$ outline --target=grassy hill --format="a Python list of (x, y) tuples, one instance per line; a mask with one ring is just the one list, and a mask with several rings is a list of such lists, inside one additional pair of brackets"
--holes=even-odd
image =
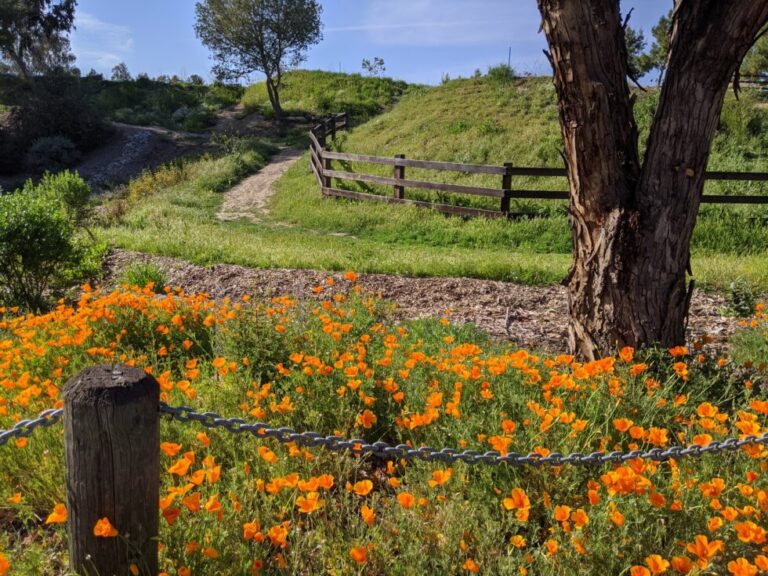
[[(554, 90), (550, 78), (528, 78), (502, 82), (486, 77), (451, 81), (439, 87), (407, 93), (396, 107), (340, 137), (333, 146), (336, 150), (383, 156), (405, 154), (408, 158), (499, 165), (509, 161), (519, 166), (562, 167), (561, 140)], [(279, 184), (280, 192), (272, 204), (277, 217), (314, 229), (331, 229), (399, 244), (412, 242), (565, 254), (571, 250), (565, 202), (513, 201), (512, 209), (531, 213), (541, 218), (509, 222), (468, 222), (407, 208), (322, 200), (312, 177), (303, 164), (287, 174)], [(762, 126), (768, 126), (768, 113), (754, 95), (746, 94), (738, 101), (728, 96), (710, 162), (710, 170), (768, 170), (768, 137)], [(704, 206), (693, 242), (696, 253), (760, 254), (768, 248), (768, 231), (762, 224), (768, 216), (767, 208)], [(499, 177), (408, 169), (408, 177), (500, 188)], [(498, 209), (497, 199), (409, 190), (406, 197)], [(635, 112), (641, 131), (641, 144), (645, 140), (658, 98), (657, 92), (639, 93)], [(768, 186), (761, 183), (713, 183), (707, 184), (707, 193), (768, 194)], [(515, 188), (567, 190), (565, 178), (534, 179), (519, 177), (512, 182)], [(390, 176), (391, 168), (360, 164), (340, 168)], [(391, 190), (373, 185), (344, 183), (346, 187), (374, 193), (391, 194)]]
[[(281, 92), (281, 104), (286, 112), (299, 114), (306, 113), (321, 115), (346, 111), (359, 121), (367, 120), (395, 104), (403, 95), (414, 90), (419, 91), (424, 88), (388, 78), (364, 77), (359, 74), (349, 74), (318, 71), (298, 70), (287, 73), (284, 77)], [(247, 111), (258, 111), (268, 115), (272, 114), (265, 83), (261, 82), (247, 88), (241, 102)]]
[[(417, 276), (463, 276), (541, 283), (557, 282), (566, 275), (570, 260), (570, 235), (565, 202), (520, 202), (515, 208), (531, 212), (534, 217), (511, 221), (455, 218), (411, 207), (322, 199), (306, 156), (278, 182), (267, 214), (258, 214), (259, 222), (217, 222), (215, 216), (224, 188), (212, 189), (202, 176), (211, 169), (204, 159), (190, 169), (188, 176), (169, 186), (159, 180), (151, 202), (135, 203), (99, 229), (99, 236), (123, 248), (185, 258), (203, 264), (225, 262), (260, 267), (285, 267), (396, 273)], [(391, 80), (313, 72), (297, 72), (289, 75), (283, 97), (287, 108), (316, 113), (351, 109), (350, 104), (369, 102), (358, 110), (385, 111), (338, 138), (337, 149), (380, 155), (403, 153), (412, 158), (496, 164), (507, 162), (536, 166), (562, 166), (554, 90), (549, 79), (528, 78), (504, 82), (489, 78), (452, 81), (434, 88), (399, 85)], [(699, 285), (725, 289), (740, 276), (749, 286), (768, 293), (768, 226), (768, 210), (751, 207), (708, 207), (702, 210), (693, 245), (693, 266)], [(748, 95), (738, 103), (729, 97), (712, 157), (711, 168), (768, 170), (768, 148), (763, 131), (767, 113)], [(645, 133), (655, 105), (655, 94), (640, 94), (636, 112)], [(240, 178), (238, 151), (219, 160), (227, 169), (226, 180), (230, 184)], [(520, 178), (514, 185), (566, 189), (563, 178), (537, 182)], [(496, 178), (455, 174), (458, 182), (500, 186)], [(247, 90), (243, 101), (249, 106), (265, 106), (257, 85)], [(734, 193), (760, 193), (759, 185), (734, 185)], [(408, 169), (408, 177), (438, 176)], [(376, 166), (356, 165), (356, 169), (376, 173)], [(477, 198), (457, 198), (461, 202), (477, 202)]]

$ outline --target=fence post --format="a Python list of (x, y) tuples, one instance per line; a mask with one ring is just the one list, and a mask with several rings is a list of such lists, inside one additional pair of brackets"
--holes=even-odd
[[(399, 166), (395, 165), (394, 170), (394, 178), (397, 180), (401, 180), (405, 179), (405, 166)], [(396, 198), (403, 199), (404, 197), (405, 187), (400, 185), (394, 184), (394, 197)], [(397, 159), (405, 159), (405, 155), (399, 154), (394, 156)]]
[[(64, 423), (70, 567), (73, 573), (106, 576), (130, 574), (133, 563), (142, 575), (155, 576), (158, 572), (159, 487), (160, 480), (159, 458), (159, 386), (154, 377), (137, 368), (121, 365), (100, 365), (83, 371), (69, 381), (64, 388)], [(118, 532), (118, 537), (96, 537), (93, 530), (97, 522), (105, 516)]]
[(336, 116), (334, 115), (335, 116), (331, 116), (330, 120), (331, 128), (331, 137), (334, 142), (336, 138), (337, 125), (336, 127)]
[(324, 155), (324, 149), (321, 153), (320, 158), (322, 170), (321, 175), (324, 189), (331, 188), (332, 182), (330, 177), (326, 175), (326, 171), (331, 170), (331, 160)]
[(505, 172), (502, 179), (502, 188), (504, 192), (504, 195), (501, 200), (501, 212), (508, 214), (510, 210), (511, 189), (512, 173), (513, 163), (504, 163)]

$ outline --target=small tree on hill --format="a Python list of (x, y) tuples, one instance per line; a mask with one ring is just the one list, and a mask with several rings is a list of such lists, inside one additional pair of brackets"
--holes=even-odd
[(112, 69), (111, 74), (111, 80), (117, 82), (128, 82), (132, 80), (132, 77), (130, 73), (126, 64), (121, 62)]
[(262, 72), (266, 77), (266, 86), (270, 102), (277, 119), (281, 121), (284, 115), (280, 100), (280, 91), (283, 75), (286, 70), (297, 65), (305, 59), (308, 48), (322, 39), (320, 17), (322, 8), (317, 0), (203, 0), (195, 5), (197, 20), (195, 28), (197, 35), (212, 52), (217, 63), (213, 70), (218, 79), (235, 80), (256, 72)]
[(362, 64), (362, 68), (369, 76), (373, 77), (377, 77), (383, 74), (386, 70), (385, 63), (383, 59), (379, 57), (374, 57), (373, 62), (367, 59), (363, 59)]
[(47, 73), (51, 71), (69, 68), (74, 61), (67, 35), (73, 26), (76, 0), (0, 0), (0, 62), (4, 63), (10, 70), (28, 80), (36, 73)]

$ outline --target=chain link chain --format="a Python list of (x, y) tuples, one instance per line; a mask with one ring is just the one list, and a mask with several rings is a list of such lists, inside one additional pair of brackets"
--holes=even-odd
[(213, 412), (198, 412), (186, 406), (173, 407), (161, 402), (160, 411), (175, 420), (183, 422), (197, 422), (207, 428), (215, 429), (222, 428), (233, 434), (249, 433), (260, 438), (273, 438), (282, 443), (294, 443), (308, 447), (320, 447), (337, 452), (348, 451), (357, 455), (374, 455), (388, 460), (397, 459), (433, 461), (447, 463), (462, 461), (470, 465), (479, 464), (495, 465), (504, 464), (515, 467), (526, 466), (597, 465), (608, 463), (620, 463), (640, 458), (659, 462), (691, 456), (696, 457), (704, 454), (735, 451), (745, 446), (758, 445), (768, 445), (768, 432), (758, 436), (750, 435), (711, 442), (706, 445), (674, 446), (666, 449), (654, 448), (647, 451), (635, 450), (628, 452), (593, 452), (588, 454), (576, 453), (565, 455), (554, 452), (546, 456), (535, 453), (524, 455), (512, 452), (503, 455), (496, 451), (480, 452), (472, 450), (461, 451), (449, 448), (437, 450), (427, 446), (415, 448), (405, 444), (391, 445), (384, 442), (369, 443), (362, 439), (344, 439), (338, 436), (307, 432), (299, 433), (288, 427), (274, 428), (264, 423), (249, 423), (239, 418), (224, 418)]
[[(759, 436), (747, 435), (741, 438), (730, 438), (720, 441), (713, 441), (705, 445), (675, 446), (666, 449), (654, 448), (647, 451), (635, 450), (628, 452), (593, 452), (586, 454), (577, 452), (566, 455), (554, 452), (546, 456), (533, 452), (526, 455), (512, 452), (503, 455), (496, 451), (480, 452), (473, 450), (459, 450), (448, 448), (437, 450), (427, 446), (414, 448), (406, 444), (393, 445), (383, 442), (369, 443), (362, 439), (346, 439), (333, 435), (323, 435), (316, 432), (299, 433), (288, 427), (274, 428), (264, 423), (249, 423), (239, 418), (224, 418), (213, 412), (198, 412), (187, 406), (173, 407), (161, 402), (160, 412), (179, 422), (196, 422), (209, 429), (223, 429), (234, 434), (248, 433), (260, 438), (273, 438), (282, 443), (294, 443), (307, 447), (320, 447), (337, 452), (348, 451), (357, 455), (370, 454), (386, 459), (416, 459), (446, 463), (461, 461), (471, 465), (478, 464), (496, 465), (505, 464), (515, 467), (523, 466), (600, 465), (607, 463), (621, 463), (640, 458), (659, 462), (691, 456), (696, 457), (705, 454), (736, 451), (746, 446), (759, 445), (768, 446), (768, 432)], [(0, 430), (0, 447), (6, 444), (13, 438), (29, 437), (37, 428), (50, 427), (62, 419), (63, 409), (51, 409), (41, 412), (36, 419), (18, 421), (10, 430)]]
[(28, 437), (33, 433), (35, 429), (42, 427), (49, 427), (61, 420), (63, 413), (63, 409), (49, 409), (40, 413), (37, 418), (29, 420), (22, 420), (18, 422), (9, 430), (0, 430), (0, 446), (7, 444), (11, 439), (16, 438)]

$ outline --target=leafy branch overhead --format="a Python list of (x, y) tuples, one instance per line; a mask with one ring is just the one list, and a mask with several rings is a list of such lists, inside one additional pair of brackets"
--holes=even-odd
[(76, 0), (0, 0), (0, 66), (4, 65), (27, 80), (37, 73), (45, 73), (58, 69), (67, 69), (74, 60), (67, 35), (73, 26)]

